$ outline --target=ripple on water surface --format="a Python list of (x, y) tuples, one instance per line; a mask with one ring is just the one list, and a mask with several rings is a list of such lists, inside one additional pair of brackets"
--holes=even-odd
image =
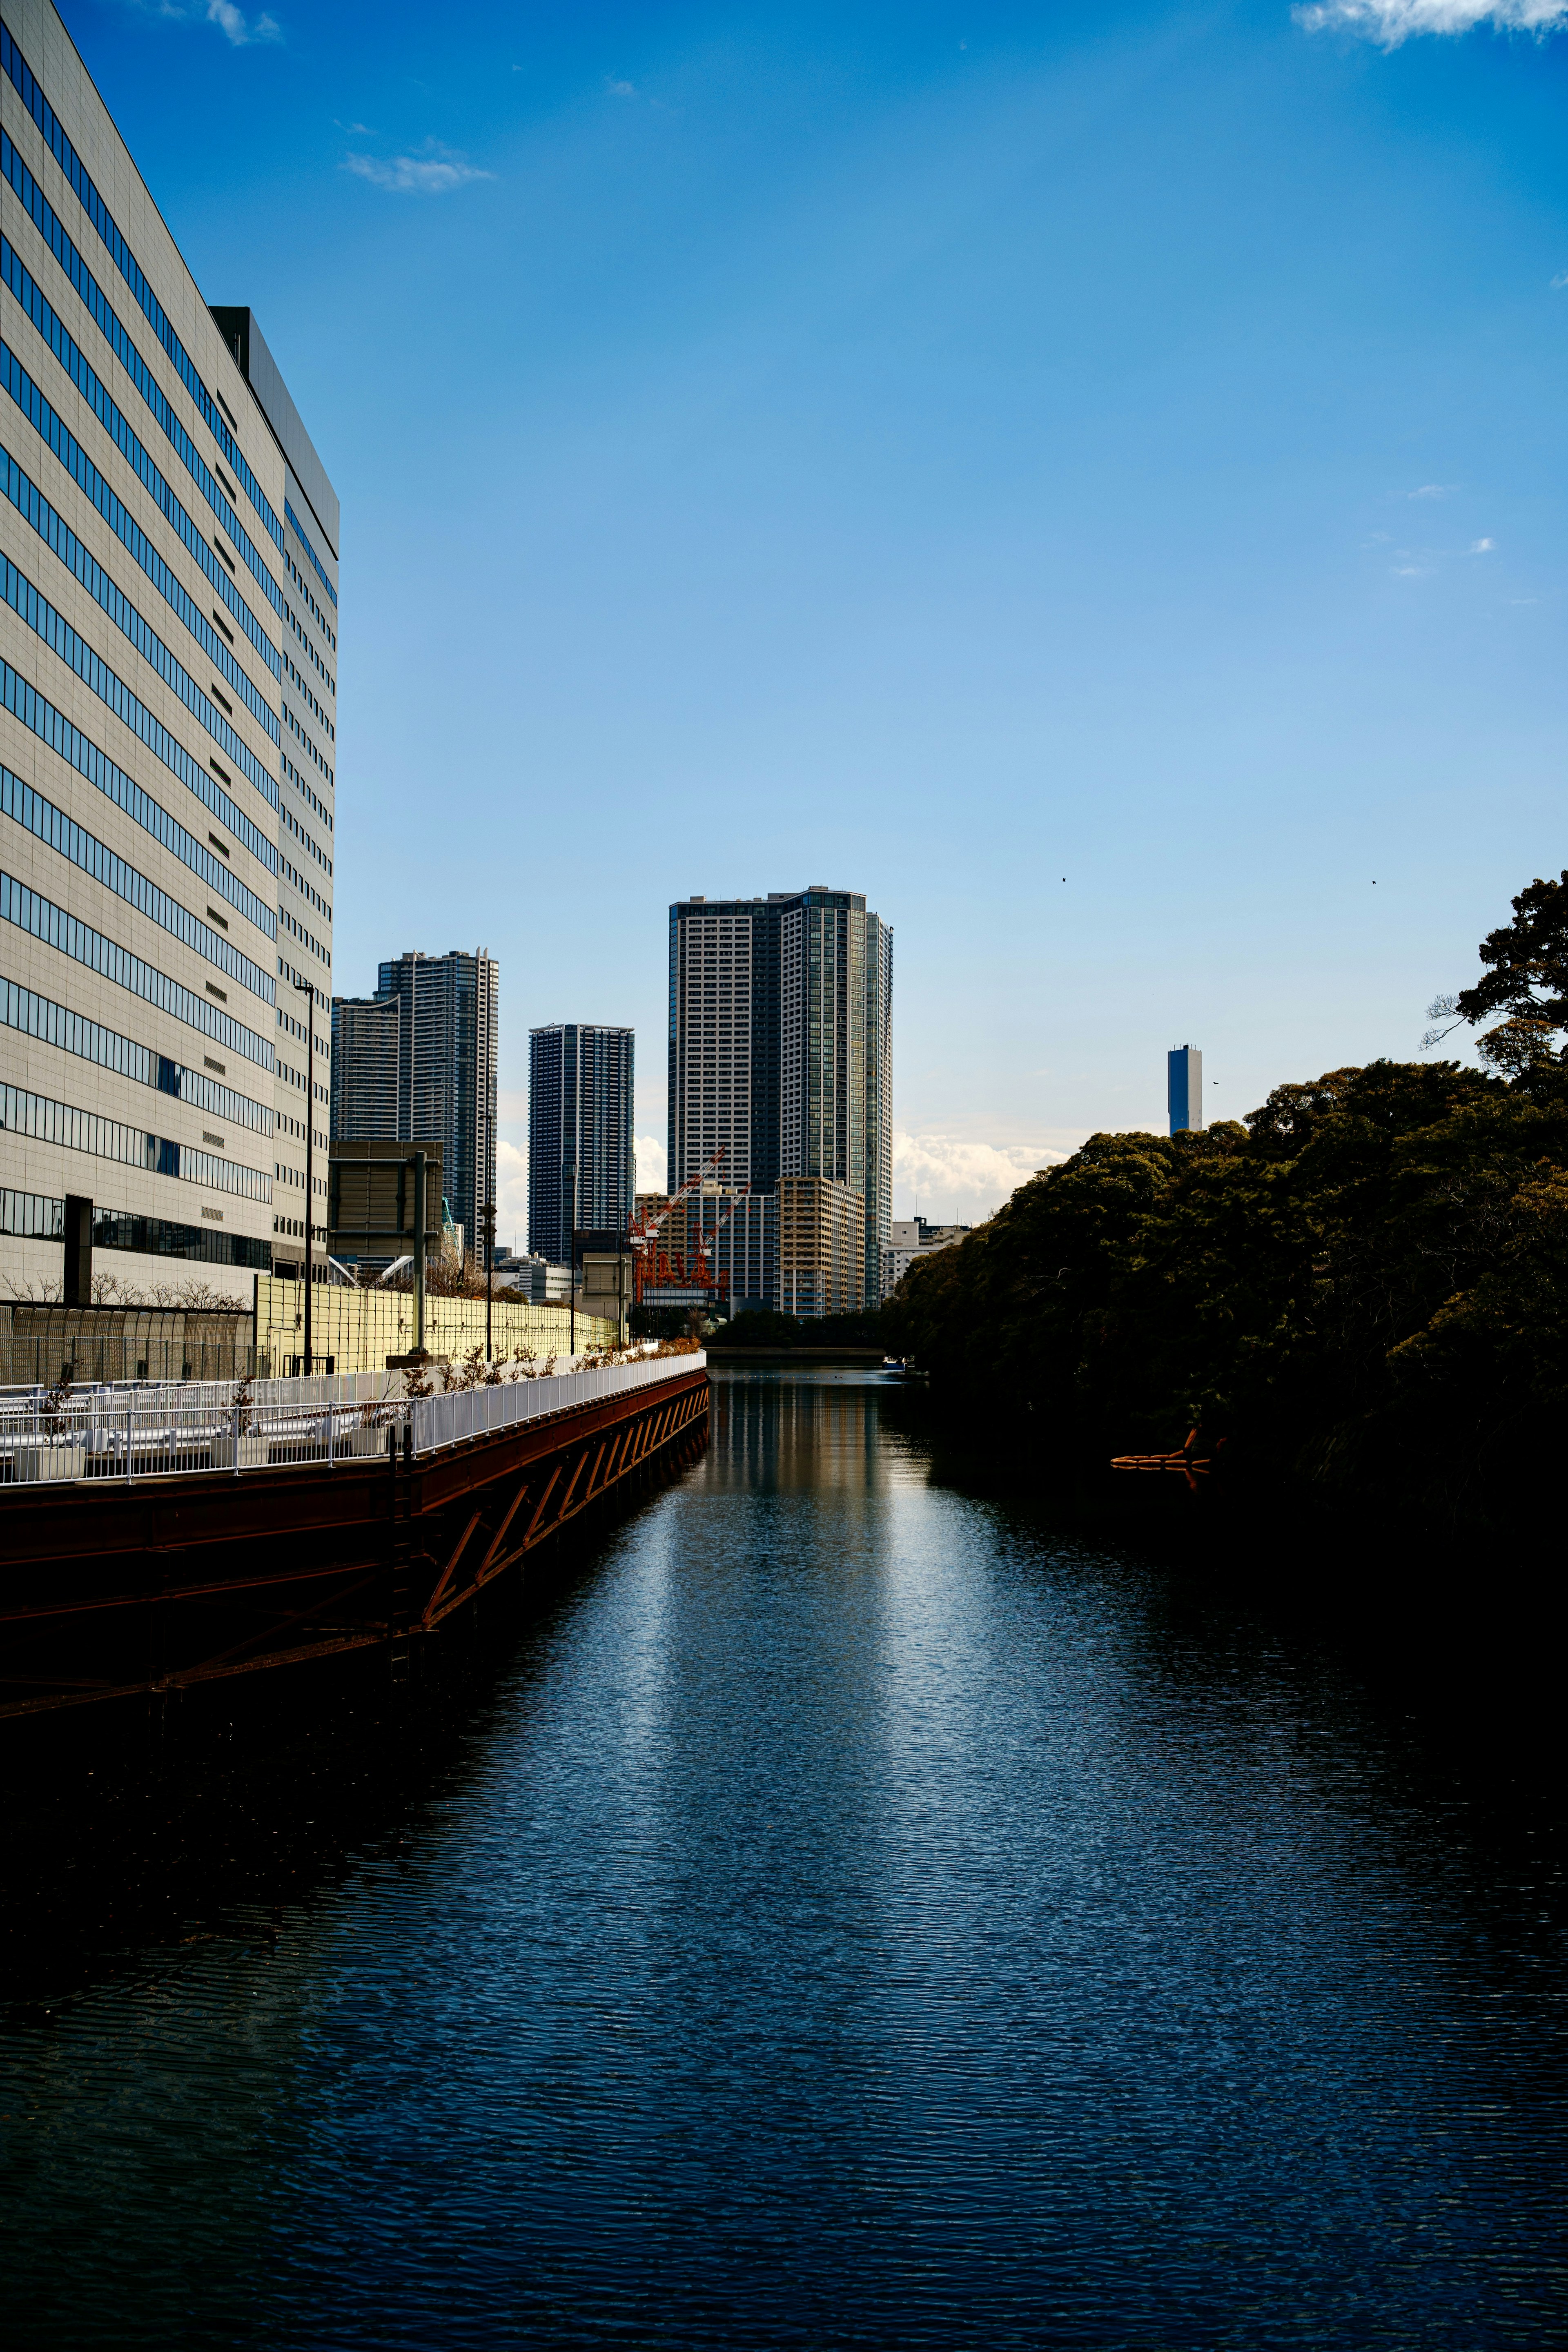
[(24, 2342), (79, 2345), (691, 2346), (1416, 2347), (1433, 2352), (1559, 2342), (1565, 2317), (1555, 2206), (1562, 2181), (1561, 1953), (1531, 1837), (1496, 1825), (1330, 1657), (1176, 1574), (1058, 1540), (1036, 1513), (936, 1486), (874, 1379), (721, 1377), (708, 1455), (612, 1535), (567, 1592), (531, 1624), (420, 1800), (281, 1904), (221, 1904), (66, 1998), (16, 2015), (4, 2049), (7, 2303)]

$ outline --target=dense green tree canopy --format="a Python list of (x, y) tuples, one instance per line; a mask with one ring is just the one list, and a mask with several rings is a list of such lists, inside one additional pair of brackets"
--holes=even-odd
[[(1524, 1509), (1551, 1493), (1568, 1399), (1568, 1068), (1551, 1050), (1519, 1057), (1510, 1080), (1451, 1063), (1375, 1063), (1279, 1088), (1244, 1122), (1177, 1136), (1095, 1135), (1064, 1164), (1031, 1181), (964, 1243), (915, 1264), (886, 1314), (889, 1341), (929, 1370), (935, 1396), (978, 1423), (1026, 1429), (1036, 1453), (1059, 1471), (1101, 1466), (1117, 1451), (1178, 1446), (1194, 1423), (1221, 1437), (1242, 1486), (1363, 1501), (1479, 1526)], [(1515, 925), (1486, 943), (1488, 1012), (1528, 1000), (1539, 1012), (1510, 1017), (1565, 1023), (1567, 877), (1521, 895)]]

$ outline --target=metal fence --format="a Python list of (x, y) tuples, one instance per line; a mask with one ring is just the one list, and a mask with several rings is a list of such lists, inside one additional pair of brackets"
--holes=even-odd
[(382, 1372), (258, 1383), (249, 1391), (226, 1383), (91, 1389), (64, 1394), (37, 1389), (0, 1395), (0, 1479), (16, 1485), (96, 1478), (132, 1482), (148, 1477), (204, 1472), (228, 1474), (305, 1463), (334, 1464), (384, 1454), (393, 1444), (424, 1454), (538, 1417), (703, 1369), (706, 1357), (694, 1355), (523, 1380), (426, 1399), (388, 1392), (389, 1376)]

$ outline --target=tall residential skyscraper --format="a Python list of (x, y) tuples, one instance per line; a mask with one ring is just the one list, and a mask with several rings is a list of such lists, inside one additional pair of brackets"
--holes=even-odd
[(132, 1288), (192, 1273), (248, 1298), (253, 1269), (302, 1260), (307, 1121), (316, 1126), (316, 1220), (324, 1210), (329, 1090), (339, 524), (338, 499), (248, 309), (209, 310), (50, 0), (7, 0), (0, 37), (0, 274), (5, 288), (0, 362), (5, 584), (0, 620), (0, 1055), (5, 1087), (0, 1163), (0, 1258), (11, 1277), (59, 1279), (66, 1201), (76, 1227), (88, 1208), (98, 1269)]
[(892, 932), (858, 894), (815, 886), (805, 891), (730, 901), (694, 897), (669, 908), (668, 1168), (672, 1186), (697, 1173), (721, 1145), (721, 1181), (772, 1192), (782, 1178), (814, 1178), (847, 1185), (864, 1200), (864, 1297), (871, 1304), (880, 1298), (882, 1254), (891, 1223), (891, 1038)]
[(1204, 1128), (1202, 1055), (1200, 1049), (1185, 1045), (1168, 1053), (1168, 1105), (1171, 1133)]
[[(415, 950), (380, 963), (375, 999), (338, 999), (333, 1005), (334, 1037), (342, 1057), (334, 1086), (335, 1132), (344, 1139), (377, 1134), (408, 1141), (429, 1138), (442, 1142), (444, 1193), (470, 1253), (482, 1249), (482, 1210), (494, 1198), (498, 1070), (499, 966), (483, 949), (430, 957)], [(378, 1018), (375, 1007), (390, 1007), (395, 1022), (395, 1045), (384, 1013)]]
[(634, 1096), (635, 1039), (632, 1028), (557, 1022), (530, 1032), (529, 1251), (559, 1265), (568, 1261), (574, 1231), (626, 1232), (632, 1218), (635, 1193)]

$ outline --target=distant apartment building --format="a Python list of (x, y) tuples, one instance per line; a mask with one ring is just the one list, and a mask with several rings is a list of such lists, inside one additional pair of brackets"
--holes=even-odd
[(337, 998), (333, 1003), (333, 1135), (342, 1139), (438, 1138), (443, 1150), (443, 1191), (465, 1252), (482, 1246), (483, 1206), (494, 1198), (498, 1071), (499, 965), (483, 949), (431, 956), (414, 950), (380, 963), (374, 998)]
[[(786, 1177), (844, 1187), (862, 1202), (860, 1303), (875, 1303), (882, 1292), (882, 1250), (891, 1221), (891, 1038), (892, 932), (858, 894), (816, 886), (805, 891), (743, 899), (688, 898), (670, 907), (669, 923), (668, 1164), (672, 1186), (699, 1174), (721, 1152), (711, 1175), (722, 1185), (772, 1198)], [(765, 1269), (764, 1288), (781, 1302), (782, 1256)], [(805, 1297), (798, 1259), (793, 1262), (797, 1293)], [(824, 1268), (824, 1286), (837, 1291), (837, 1275)]]
[(1204, 1128), (1202, 1051), (1187, 1044), (1168, 1053), (1168, 1106), (1171, 1134)]
[[(248, 1301), (256, 1270), (301, 1265), (305, 1223), (324, 1217), (330, 1068), (340, 515), (336, 495), (250, 310), (208, 307), (50, 0), (8, 0), (0, 41), (5, 312), (3, 333), (5, 593), (0, 614), (0, 1269), (15, 1286), (61, 1282), (66, 1220), (124, 1291), (195, 1277)], [(91, 1279), (91, 1256), (73, 1248), (71, 1287)], [(314, 1129), (316, 1201), (307, 1203), (306, 1139)]]
[(956, 1223), (938, 1225), (918, 1216), (911, 1220), (893, 1222), (889, 1229), (890, 1238), (883, 1258), (883, 1297), (889, 1296), (916, 1260), (952, 1246), (963, 1240), (972, 1230), (971, 1226)]
[(814, 1177), (784, 1176), (777, 1186), (777, 1301), (780, 1311), (789, 1316), (808, 1318), (859, 1313), (867, 1304), (865, 1276), (865, 1203), (863, 1195), (850, 1185)]
[(553, 1023), (530, 1032), (529, 1158), (529, 1245), (531, 1253), (555, 1263), (571, 1263), (574, 1233), (626, 1234), (632, 1220), (636, 1187), (634, 1131), (635, 1034), (631, 1028), (593, 1024)]
[(354, 1140), (395, 1137), (399, 1097), (401, 1010), (396, 997), (333, 998), (331, 1008), (331, 1133), (334, 1140)]

